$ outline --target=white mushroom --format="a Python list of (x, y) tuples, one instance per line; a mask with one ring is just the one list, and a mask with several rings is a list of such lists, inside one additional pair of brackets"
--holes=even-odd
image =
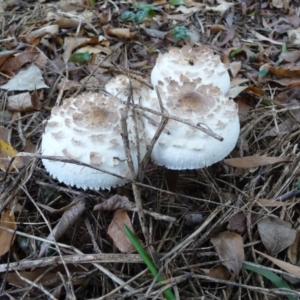
[(188, 78), (192, 82), (196, 81), (198, 82), (197, 86), (204, 85), (212, 85), (218, 87), (224, 95), (230, 90), (230, 78), (225, 66), (221, 61), (219, 56), (214, 54), (212, 50), (204, 46), (193, 48), (189, 46), (185, 46), (181, 48), (170, 48), (167, 53), (159, 55), (151, 74), (151, 82), (154, 87), (160, 82), (167, 84), (173, 80), (180, 85), (182, 85), (180, 78), (182, 75)]
[[(153, 149), (151, 157), (156, 164), (175, 170), (186, 169), (193, 169), (206, 167), (221, 160), (229, 154), (236, 144), (239, 134), (239, 123), (237, 106), (234, 101), (229, 99), (221, 93), (220, 89), (212, 85), (202, 85), (200, 80), (189, 81), (187, 77), (180, 75), (180, 84), (176, 81), (170, 80), (168, 84), (159, 82), (158, 87), (165, 112), (171, 116), (180, 118), (194, 125), (200, 124), (208, 126), (213, 132), (223, 138), (222, 142), (209, 135), (195, 128), (170, 118), (164, 130), (161, 134)], [(154, 136), (162, 116), (158, 116), (144, 112), (149, 118), (143, 118), (146, 139), (148, 143)], [(157, 98), (155, 92), (148, 92), (142, 99), (142, 105), (153, 110), (160, 111)]]
[[(53, 108), (50, 119), (47, 123), (42, 139), (41, 149), (42, 155), (56, 158), (73, 159), (99, 169), (113, 173), (128, 179), (130, 174), (126, 158), (121, 134), (120, 117), (124, 109), (124, 105), (119, 99), (115, 97), (97, 93), (84, 93), (75, 98), (70, 98), (65, 100), (62, 106)], [(46, 159), (42, 159), (43, 163), (47, 171), (61, 182), (81, 188), (86, 189), (107, 189), (124, 184), (127, 180), (94, 169), (89, 167), (76, 164)], [(138, 166), (137, 152), (138, 154), (133, 117), (129, 115), (127, 121), (129, 140), (132, 158), (136, 173)]]
[[(105, 90), (112, 95), (117, 97), (122, 101), (126, 103), (129, 95), (133, 97), (133, 101), (136, 105), (138, 103), (141, 96), (141, 90), (147, 87), (142, 84), (142, 83), (134, 79), (129, 80), (129, 78), (125, 75), (121, 75), (123, 74), (117, 76), (110, 79), (105, 86)], [(140, 78), (142, 82), (142, 80), (144, 79)], [(131, 90), (130, 87), (130, 83), (131, 85)], [(132, 95), (129, 94), (132, 92)]]

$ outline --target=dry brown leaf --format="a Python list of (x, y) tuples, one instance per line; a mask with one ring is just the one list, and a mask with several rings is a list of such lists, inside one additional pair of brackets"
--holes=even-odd
[(226, 231), (220, 233), (216, 236), (211, 239), (212, 244), (213, 244), (220, 259), (227, 268), (236, 276), (239, 274), (241, 268), (244, 261), (244, 248), (243, 241), (242, 237), (238, 234), (233, 232)]
[(28, 43), (32, 45), (37, 45), (42, 37), (51, 37), (57, 34), (59, 29), (59, 26), (57, 25), (50, 25), (48, 26), (42, 27), (32, 31), (25, 37)]
[(8, 51), (1, 51), (0, 54), (0, 70), (3, 70), (2, 65), (5, 64), (6, 61), (15, 55), (16, 52), (17, 54), (17, 50), (12, 50)]
[(250, 92), (256, 95), (260, 96), (264, 96), (265, 94), (266, 93), (262, 90), (256, 87), (252, 86), (248, 86), (245, 90), (245, 91)]
[(5, 61), (1, 68), (6, 70), (15, 71), (19, 70), (21, 67), (27, 63), (31, 63), (34, 59), (39, 53), (40, 52), (34, 51), (27, 51), (22, 53), (21, 53), (14, 56)]
[(291, 158), (287, 157), (277, 157), (257, 156), (245, 156), (247, 157), (239, 158), (235, 158), (225, 159), (224, 162), (228, 165), (233, 167), (242, 168), (253, 168), (261, 166), (268, 165), (285, 162), (290, 162), (294, 161)]
[(230, 63), (230, 68), (229, 66), (232, 76), (235, 78), (239, 71), (240, 71), (241, 67), (241, 61), (235, 61)]
[(94, 206), (94, 210), (131, 210), (136, 207), (134, 202), (129, 201), (129, 199), (125, 196), (121, 196), (116, 194), (105, 201), (101, 203)]
[(261, 41), (267, 41), (273, 44), (278, 45), (282, 45), (283, 43), (284, 42), (279, 42), (272, 39), (268, 38), (265, 36), (256, 32), (253, 30), (251, 30), (252, 34), (254, 34), (257, 39)]
[(221, 47), (225, 45), (226, 44), (227, 44), (234, 38), (235, 34), (235, 28), (236, 28), (235, 26), (231, 26), (231, 27), (227, 29), (225, 37), (224, 36), (223, 40), (218, 43), (218, 47)]
[(78, 21), (73, 19), (67, 18), (61, 18), (57, 19), (54, 23), (54, 24), (58, 25), (60, 29), (67, 29), (77, 27), (79, 23)]
[(272, 66), (269, 66), (269, 72), (273, 75), (285, 77), (295, 77), (300, 76), (300, 68), (298, 66), (294, 66), (291, 68), (290, 69), (286, 68), (276, 68)]
[(293, 63), (297, 62), (300, 58), (300, 51), (298, 50), (294, 50), (292, 51), (284, 52), (280, 54), (279, 59), (283, 62), (288, 62)]
[(33, 96), (28, 92), (18, 94), (14, 95), (8, 97), (7, 104), (7, 109), (11, 111), (24, 112), (26, 112), (36, 110), (40, 110), (41, 108), (41, 102), (39, 98), (40, 97)]
[[(63, 269), (58, 267), (56, 272), (52, 270), (52, 271), (45, 274), (45, 270), (43, 268), (37, 269), (30, 271), (19, 272), (20, 275), (30, 281), (35, 281), (39, 276), (40, 278), (38, 281), (39, 283), (44, 285), (45, 286), (49, 286), (56, 287), (61, 280), (59, 276), (58, 277), (58, 272), (63, 273), (65, 273)], [(11, 272), (9, 272), (6, 278), (7, 282), (13, 285), (21, 287), (25, 287), (29, 285), (29, 284), (21, 279), (18, 274)], [(72, 277), (72, 284), (77, 285), (82, 285), (86, 279), (82, 278), (78, 279), (73, 279)], [(78, 272), (82, 271), (81, 267), (76, 267)]]
[(290, 228), (292, 227), (291, 223), (276, 218), (270, 217), (266, 217), (266, 218), (258, 222), (258, 229), (262, 242), (268, 251), (273, 255), (277, 254), (288, 247), (295, 241), (296, 235), (296, 230)]
[(300, 232), (298, 229), (297, 231), (295, 240), (289, 247), (287, 253), (287, 255), (289, 259), (292, 264), (296, 264), (298, 260), (299, 254), (300, 236)]
[[(1, 256), (8, 252), (13, 242), (14, 236), (14, 234), (10, 232), (0, 229), (0, 254)], [(15, 221), (14, 215), (9, 215), (11, 214), (11, 210), (7, 209), (1, 216), (0, 223), (1, 227), (3, 227), (9, 229), (16, 230), (17, 227)]]
[(217, 2), (219, 5), (214, 7), (208, 6), (205, 7), (205, 11), (214, 11), (222, 13), (222, 14), (226, 12), (230, 7), (234, 6), (234, 3), (225, 1), (226, 0), (217, 0)]
[[(48, 234), (47, 240), (53, 241), (55, 240), (57, 241), (71, 226), (77, 222), (80, 217), (85, 210), (85, 199), (81, 199), (81, 200), (76, 199), (72, 201), (77, 203), (76, 204), (72, 206), (67, 210), (66, 210), (58, 223), (49, 235)], [(45, 242), (41, 245), (40, 250), (39, 257), (43, 256), (46, 252), (50, 244)]]
[(63, 61), (66, 63), (68, 62), (76, 45), (76, 38), (74, 37), (66, 37), (64, 40), (64, 44), (63, 46), (64, 52), (62, 56), (63, 57)]
[(128, 238), (124, 230), (124, 224), (128, 226), (128, 227), (134, 234), (134, 231), (132, 227), (131, 222), (125, 210), (116, 210), (114, 214), (113, 218), (108, 228), (108, 233), (114, 242), (117, 248), (122, 252), (126, 253), (133, 252), (135, 249)]
[[(247, 227), (247, 219), (244, 213), (239, 213), (230, 218), (230, 219), (228, 223), (227, 228), (229, 231), (233, 231), (237, 233), (242, 234), (246, 231)], [(256, 221), (257, 217), (257, 215), (255, 214), (251, 214), (251, 224), (252, 224)]]
[(103, 26), (103, 29), (106, 34), (106, 35), (111, 36), (120, 37), (118, 38), (127, 39), (132, 39), (139, 33), (136, 31), (130, 31), (130, 29), (128, 28), (114, 28), (110, 25), (105, 25), (107, 26)]
[(289, 273), (295, 276), (296, 276), (300, 277), (300, 267), (293, 265), (289, 263), (283, 261), (270, 256), (259, 251), (255, 250), (255, 252), (264, 257), (268, 259), (278, 266), (279, 267)]
[[(216, 266), (215, 268), (209, 269), (201, 269), (199, 270), (203, 275), (211, 277), (216, 279), (225, 280), (229, 280), (231, 275), (227, 268), (223, 266)], [(197, 272), (197, 270), (193, 271), (196, 272)]]

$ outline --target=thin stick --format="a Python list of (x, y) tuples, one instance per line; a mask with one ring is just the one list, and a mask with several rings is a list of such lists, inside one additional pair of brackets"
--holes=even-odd
[(142, 111), (147, 111), (156, 115), (168, 118), (182, 123), (192, 127), (199, 130), (216, 139), (220, 141), (223, 141), (223, 137), (220, 136), (216, 134), (204, 123), (199, 122), (197, 125), (193, 124), (179, 117), (177, 117), (164, 113), (159, 112), (143, 106), (136, 104), (135, 103), (134, 108), (144, 110)]

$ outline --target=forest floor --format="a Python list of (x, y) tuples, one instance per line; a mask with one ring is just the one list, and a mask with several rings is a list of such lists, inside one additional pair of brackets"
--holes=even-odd
[[(300, 157), (299, 151), (300, 133), (300, 16), (299, 2), (291, 0), (177, 1), (98, 1), (78, 0), (40, 1), (2, 0), (0, 4), (0, 169), (0, 199), (1, 215), (0, 245), (1, 299), (173, 299), (163, 291), (168, 287), (177, 299), (300, 299), (299, 223)], [(235, 149), (223, 160), (206, 168), (180, 171), (175, 193), (165, 189), (166, 169), (150, 162), (142, 171), (144, 180), (136, 180), (116, 189), (95, 191), (64, 185), (50, 176), (43, 166), (39, 149), (46, 122), (54, 106), (86, 91), (101, 92), (108, 81), (121, 73), (131, 78), (141, 78), (150, 85), (150, 74), (159, 52), (166, 52), (172, 47), (180, 48), (188, 44), (195, 48), (205, 46), (221, 57), (231, 77), (231, 96), (238, 106), (241, 130)], [(163, 283), (157, 283), (140, 256), (135, 251), (123, 230), (123, 222), (132, 228), (164, 278)]]

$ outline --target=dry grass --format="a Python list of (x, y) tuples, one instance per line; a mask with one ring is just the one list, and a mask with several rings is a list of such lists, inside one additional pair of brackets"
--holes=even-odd
[[(215, 278), (206, 276), (201, 269), (211, 269), (222, 264), (210, 240), (216, 234), (226, 230), (229, 220), (238, 213), (243, 212), (248, 218), (248, 229), (242, 233), (245, 247), (245, 260), (258, 263), (286, 275), (265, 259), (258, 256), (253, 250), (265, 251), (257, 230), (257, 222), (268, 215), (275, 215), (291, 223), (295, 229), (299, 227), (299, 198), (293, 197), (289, 200), (295, 203), (291, 206), (264, 207), (257, 202), (260, 198), (275, 199), (298, 187), (300, 165), (299, 146), (300, 132), (299, 128), (284, 135), (264, 136), (266, 132), (293, 117), (293, 110), (275, 104), (273, 97), (278, 91), (267, 82), (252, 83), (266, 92), (264, 98), (248, 93), (242, 94), (252, 106), (251, 110), (241, 117), (241, 135), (235, 150), (241, 157), (250, 155), (291, 156), (293, 163), (283, 163), (248, 169), (231, 168), (222, 161), (206, 169), (180, 172), (176, 195), (162, 189), (164, 181), (165, 170), (154, 165), (148, 165), (143, 182), (135, 184), (143, 203), (143, 209), (157, 213), (153, 215), (145, 214), (149, 245), (155, 262), (167, 278), (165, 283), (173, 288), (178, 299), (285, 299), (286, 292), (275, 289), (271, 283), (256, 274), (242, 269), (237, 278)], [(15, 239), (9, 253), (2, 257), (0, 267), (2, 279), (0, 299), (9, 299), (8, 295), (17, 299), (65, 299), (138, 299), (162, 299), (161, 285), (156, 283), (137, 254), (120, 254), (107, 233), (107, 228), (113, 216), (113, 212), (93, 211), (94, 205), (117, 193), (124, 194), (134, 201), (131, 183), (119, 190), (105, 191), (85, 191), (65, 186), (48, 176), (38, 157), (32, 159), (24, 169), (13, 173), (0, 171), (1, 183), (0, 205), (3, 210), (9, 203), (13, 206), (18, 226)], [(43, 73), (51, 82), (51, 88), (45, 92), (42, 110), (35, 112), (19, 114), (14, 121), (0, 123), (11, 130), (13, 146), (20, 151), (24, 149), (24, 140), (39, 144), (43, 129), (43, 121), (48, 118), (51, 107), (55, 104), (58, 94), (56, 88), (60, 78), (65, 76), (64, 71), (56, 71), (50, 61)], [(33, 28), (41, 26), (46, 15), (43, 7), (37, 4), (25, 4), (3, 14), (0, 40), (15, 36), (10, 45), (22, 48), (23, 36)], [(37, 257), (41, 243), (60, 219), (63, 212), (48, 212), (47, 207), (59, 210), (75, 199), (85, 199), (85, 212), (76, 224), (70, 227), (60, 240), (52, 243), (47, 257)], [(155, 59), (139, 54), (140, 44), (130, 41), (117, 51), (119, 67), (123, 69), (122, 63), (146, 59), (151, 63)], [(252, 26), (259, 26), (253, 20), (247, 19), (246, 25), (237, 23), (237, 34), (241, 40), (246, 39)], [(137, 212), (129, 212), (134, 228), (141, 239), (145, 241)], [(203, 214), (203, 221), (193, 226), (185, 224), (185, 216), (191, 213)], [(192, 15), (188, 21), (197, 29), (199, 17), (204, 23), (214, 19), (215, 14), (200, 14), (195, 19)], [(45, 48), (39, 47), (50, 59), (54, 60), (54, 53)], [(212, 43), (214, 39), (203, 36), (201, 42)], [(249, 60), (245, 63), (258, 70), (259, 66)], [(0, 91), (4, 111), (6, 93)], [(251, 48), (256, 51), (262, 51), (259, 42)], [(286, 251), (278, 255), (279, 259), (285, 260)], [(109, 74), (117, 74), (116, 69), (110, 69)], [(56, 56), (61, 55), (61, 49), (57, 49)], [(293, 286), (297, 292), (298, 286), (296, 282)], [(124, 58), (125, 46), (128, 54)], [(145, 38), (145, 45), (151, 42)], [(266, 106), (262, 100), (270, 102)], [(250, 220), (255, 214), (255, 222)], [(118, 43), (116, 38), (111, 45)], [(164, 43), (158, 42), (157, 48)]]

